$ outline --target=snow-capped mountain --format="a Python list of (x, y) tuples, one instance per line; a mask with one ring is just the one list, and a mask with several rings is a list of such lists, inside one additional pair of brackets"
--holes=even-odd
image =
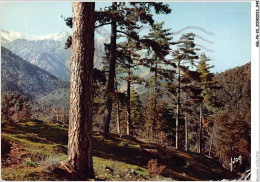
[[(10, 50), (15, 54), (19, 56), (23, 59), (47, 71), (55, 76), (64, 80), (70, 80), (70, 67), (71, 53), (71, 49), (66, 49), (64, 44), (69, 34), (68, 32), (64, 31), (58, 33), (42, 36), (34, 36), (23, 34), (18, 32), (14, 32), (2, 30), (1, 33), (2, 45)], [(94, 67), (101, 70), (103, 66), (102, 61), (102, 57), (104, 54), (104, 43), (109, 40), (105, 38), (96, 38), (95, 41)], [(146, 79), (150, 77), (153, 74), (149, 70), (141, 67), (137, 74)], [(132, 86), (139, 92), (145, 91), (144, 85), (137, 84)], [(126, 85), (123, 81), (120, 85), (122, 91), (126, 91)]]
[(42, 36), (37, 36), (25, 34), (19, 32), (15, 32), (11, 31), (1, 30), (1, 39), (6, 41), (10, 43), (11, 42), (17, 39), (24, 39), (30, 41), (43, 40), (47, 39), (52, 40), (63, 42), (65, 42), (69, 34), (67, 31), (61, 31), (57, 33), (50, 34)]
[[(65, 31), (60, 32), (43, 36), (35, 36), (24, 34), (17, 32), (2, 30), (1, 33), (1, 44), (19, 56), (23, 59), (31, 63), (40, 67), (59, 78), (66, 80), (70, 80), (70, 67), (71, 53), (71, 49), (65, 49), (65, 43), (69, 35), (69, 33)], [(94, 67), (100, 69), (102, 68), (102, 58), (104, 51), (104, 43), (105, 39), (96, 39), (95, 44)]]

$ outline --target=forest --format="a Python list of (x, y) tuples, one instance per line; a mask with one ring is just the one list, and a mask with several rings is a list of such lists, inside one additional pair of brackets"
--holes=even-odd
[[(112, 2), (110, 6), (95, 10), (95, 2), (73, 2), (73, 17), (63, 17), (66, 25), (72, 29), (72, 35), (67, 38), (64, 49), (71, 49), (72, 53), (70, 68), (70, 81), (61, 80), (39, 68), (33, 67), (4, 47), (1, 48), (2, 81), (1, 102), (1, 174), (3, 180), (99, 180), (106, 181), (178, 180), (185, 181), (250, 179), (251, 155), (251, 62), (239, 67), (233, 68), (220, 73), (212, 73), (214, 66), (210, 57), (196, 45), (196, 34), (192, 32), (183, 34), (178, 41), (173, 41), (172, 30), (164, 27), (164, 22), (154, 22), (153, 14), (170, 14), (172, 10), (167, 4), (160, 2)], [(105, 50), (102, 59), (102, 69), (94, 68), (95, 40), (95, 30), (104, 26), (110, 26), (110, 43), (104, 43)], [(139, 33), (145, 25), (150, 27), (148, 33), (143, 36)], [(2, 76), (18, 73), (13, 77), (8, 76), (8, 83)], [(21, 81), (16, 79), (22, 77)]]

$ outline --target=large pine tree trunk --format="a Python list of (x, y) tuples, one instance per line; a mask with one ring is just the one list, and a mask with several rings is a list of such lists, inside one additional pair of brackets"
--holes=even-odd
[(68, 163), (73, 172), (74, 172), (79, 176), (83, 178), (94, 178), (94, 174), (92, 156), (92, 92), (91, 90), (92, 86), (93, 58), (94, 54), (94, 30), (95, 18), (94, 13), (95, 3), (77, 2), (73, 2), (73, 16), (72, 49), (71, 75), (70, 98), (70, 113), (68, 150)]
[[(110, 51), (110, 55), (109, 74), (107, 90), (107, 98), (103, 120), (101, 124), (101, 129), (104, 135), (107, 136), (109, 135), (109, 129), (111, 116), (112, 110), (112, 104), (113, 102), (112, 95), (114, 91), (114, 82), (115, 74), (116, 56), (116, 34), (117, 36), (116, 27), (117, 29), (116, 21), (116, 17), (114, 16), (112, 17), (111, 26), (111, 34)], [(116, 7), (117, 3), (115, 2), (112, 3), (113, 11), (116, 11), (117, 8)]]

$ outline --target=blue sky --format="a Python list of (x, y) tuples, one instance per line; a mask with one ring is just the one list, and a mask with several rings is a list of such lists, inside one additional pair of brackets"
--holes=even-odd
[[(166, 28), (171, 28), (173, 32), (177, 33), (173, 35), (174, 40), (178, 40), (183, 33), (192, 32), (199, 36), (194, 40), (198, 45), (202, 46), (201, 51), (206, 53), (212, 59), (212, 63), (216, 66), (211, 70), (214, 72), (220, 72), (233, 67), (240, 66), (250, 61), (251, 53), (250, 54), (251, 36), (251, 13), (250, 2), (175, 2), (171, 3), (168, 3), (172, 9), (172, 13), (169, 15), (155, 15), (154, 17), (157, 22), (164, 21)], [(61, 17), (61, 15), (68, 17), (72, 15), (72, 2), (9, 2), (7, 3), (1, 3), (1, 28), (5, 30), (15, 31), (32, 35), (44, 35), (65, 30), (71, 31), (65, 24)], [(96, 3), (96, 7), (97, 9), (109, 3)]]

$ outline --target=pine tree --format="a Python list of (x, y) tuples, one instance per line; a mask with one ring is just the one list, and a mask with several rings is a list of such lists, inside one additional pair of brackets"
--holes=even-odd
[(192, 66), (194, 66), (194, 60), (198, 59), (198, 57), (196, 54), (196, 50), (198, 50), (195, 46), (194, 40), (195, 34), (191, 33), (187, 33), (187, 34), (182, 35), (179, 42), (178, 49), (174, 51), (173, 51), (172, 55), (174, 59), (174, 60), (177, 64), (178, 74), (178, 82), (177, 101), (177, 105), (176, 130), (176, 149), (180, 148), (179, 147), (179, 133), (180, 113), (180, 109), (181, 105), (180, 101), (181, 95), (181, 78), (182, 72), (188, 76), (190, 76), (193, 72), (189, 70), (187, 64), (189, 64)]
[[(202, 122), (203, 114), (202, 112), (212, 113), (216, 112), (219, 108), (219, 104), (216, 99), (216, 95), (213, 95), (214, 91), (217, 87), (216, 86), (216, 81), (213, 80), (214, 75), (209, 70), (215, 66), (210, 66), (209, 61), (211, 60), (206, 56), (205, 52), (200, 55), (200, 60), (197, 66), (197, 71), (200, 75), (200, 80), (199, 84), (202, 90), (201, 95), (202, 99), (200, 105), (200, 115), (201, 115), (200, 119), (199, 138), (198, 148), (199, 152), (202, 152)], [(213, 132), (208, 132), (208, 135), (210, 135), (210, 138), (213, 139)], [(207, 107), (203, 107), (204, 109), (202, 110), (202, 105)]]
[(138, 94), (133, 88), (131, 91), (131, 100), (130, 98), (131, 106), (131, 117), (132, 123), (134, 127), (134, 128), (138, 128), (140, 129), (143, 125), (144, 124), (142, 120), (143, 118), (143, 106)]
[(145, 138), (146, 136), (150, 141), (160, 143), (164, 145), (166, 144), (171, 145), (172, 145), (174, 136), (174, 131), (175, 124), (173, 119), (174, 117), (174, 113), (172, 107), (171, 107), (165, 102), (161, 101), (157, 102), (156, 109), (154, 103), (154, 99), (152, 95), (150, 95), (149, 97), (148, 95), (148, 100), (144, 109), (144, 121), (145, 119), (144, 129), (145, 133), (143, 133)]
[(30, 100), (28, 96), (22, 96), (18, 93), (14, 93), (2, 92), (1, 99), (1, 106), (2, 104), (1, 111), (1, 122), (6, 123), (12, 122), (16, 121), (17, 122), (21, 120), (27, 120), (31, 118), (31, 104)]
[[(109, 60), (110, 60), (109, 67), (109, 74), (107, 90), (107, 98), (104, 115), (103, 121), (101, 125), (101, 128), (104, 135), (109, 135), (109, 128), (111, 116), (112, 108), (112, 103), (113, 101), (112, 96), (114, 91), (114, 87), (115, 69), (117, 56), (116, 51), (117, 47), (116, 42), (116, 38), (118, 34), (122, 34), (128, 37), (137, 41), (141, 41), (136, 31), (134, 30), (142, 28), (137, 24), (140, 22), (143, 24), (148, 24), (153, 25), (154, 21), (153, 21), (151, 12), (151, 8), (155, 8), (155, 13), (163, 13), (167, 14), (172, 11), (167, 7), (169, 6), (162, 3), (142, 3), (132, 2), (126, 5), (126, 3), (122, 2), (119, 3), (113, 2), (111, 7), (104, 11), (100, 13), (97, 19), (100, 23), (100, 25), (111, 24), (111, 33), (110, 50), (109, 48), (110, 53)], [(150, 44), (151, 47), (151, 41), (142, 40), (143, 44)], [(152, 46), (156, 49), (158, 49), (158, 46)]]
[[(211, 118), (215, 122), (214, 139), (213, 146), (214, 156), (219, 158), (225, 167), (230, 168), (230, 157), (237, 157), (241, 154), (243, 160), (242, 164), (248, 167), (250, 159), (250, 131), (248, 124), (242, 119), (241, 115), (238, 110), (233, 111), (227, 110), (219, 112)], [(246, 142), (247, 144), (243, 143)]]
[(116, 113), (117, 117), (116, 115), (117, 132), (120, 133), (121, 133), (121, 114), (123, 110), (124, 112), (124, 108), (127, 102), (127, 97), (124, 92), (121, 92), (118, 88), (118, 79), (115, 79), (116, 85), (115, 83), (116, 89), (116, 95), (115, 93), (116, 99), (115, 98), (116, 102)]
[[(148, 40), (152, 40), (160, 48), (154, 49), (148, 52), (148, 58), (142, 58), (142, 65), (151, 69), (149, 70), (155, 74), (148, 80), (147, 85), (150, 90), (150, 95), (148, 98), (148, 104), (146, 108), (146, 115), (147, 113), (146, 121), (148, 132), (151, 132), (150, 136), (154, 137), (158, 126), (157, 126), (162, 114), (159, 111), (157, 105), (161, 102), (159, 98), (162, 98), (162, 90), (164, 85), (168, 80), (172, 80), (173, 71), (171, 72), (166, 65), (170, 63), (166, 60), (166, 56), (169, 55), (171, 49), (169, 45), (173, 44), (170, 29), (163, 29), (164, 22), (160, 22), (155, 24), (150, 30), (149, 34), (144, 37)], [(152, 96), (151, 98), (151, 94), (153, 94)]]
[(107, 97), (104, 114), (102, 124), (101, 122), (101, 127), (102, 131), (105, 136), (109, 135), (109, 128), (112, 110), (112, 101), (113, 103), (112, 95), (114, 91), (114, 81), (115, 75), (116, 55), (116, 47), (117, 27), (117, 23), (116, 18), (118, 14), (117, 7), (117, 2), (113, 2), (112, 5), (111, 11), (110, 13), (112, 14), (111, 19), (111, 33), (110, 46), (109, 65), (109, 71), (107, 89)]
[(166, 60), (166, 56), (170, 54), (170, 49), (171, 51), (170, 45), (174, 44), (175, 43), (171, 42), (172, 39), (170, 29), (165, 29), (163, 28), (164, 22), (159, 22), (161, 23), (157, 23), (151, 28), (149, 33), (145, 38), (149, 40), (153, 40), (160, 48), (152, 51), (149, 53), (148, 51), (148, 56), (149, 54), (150, 58), (144, 59), (142, 61), (143, 65), (150, 68), (151, 71), (154, 72), (154, 86), (155, 94), (157, 94), (158, 93), (159, 81), (162, 81), (164, 79), (168, 79), (171, 74), (167, 74), (171, 71), (166, 68), (166, 65), (170, 63)]
[(134, 84), (141, 84), (143, 80), (143, 79), (133, 73), (133, 70), (137, 70), (138, 69), (137, 64), (140, 58), (140, 55), (136, 52), (140, 51), (141, 48), (138, 42), (134, 41), (129, 38), (127, 38), (127, 40), (118, 44), (118, 55), (117, 74), (122, 75), (118, 77), (120, 78), (120, 79), (125, 81), (127, 86), (127, 95), (126, 93), (127, 101), (127, 134), (130, 135), (131, 133), (132, 124), (131, 117), (132, 112), (131, 109), (131, 85)]
[(216, 81), (213, 80), (214, 76), (214, 74), (210, 72), (210, 69), (214, 67), (209, 65), (211, 64), (207, 63), (211, 60), (205, 55), (207, 54), (203, 53), (200, 56), (200, 60), (197, 66), (197, 70), (200, 74), (200, 78), (201, 82), (200, 83), (202, 91), (201, 95), (203, 99), (203, 104), (205, 104), (208, 110), (213, 111), (217, 111), (218, 107), (218, 102), (217, 104), (216, 97), (212, 94), (214, 93), (213, 90), (215, 89)]
[(155, 104), (155, 99), (153, 89), (155, 86), (155, 81), (154, 77), (150, 77), (146, 82), (146, 87), (148, 87), (149, 91), (148, 95), (146, 101), (147, 99), (146, 105), (144, 111), (145, 124), (144, 127), (146, 131), (145, 136), (149, 139), (150, 139), (154, 138), (156, 130), (157, 120), (159, 119), (157, 113), (156, 109), (154, 102)]
[(94, 174), (92, 158), (92, 79), (93, 67), (94, 45), (94, 35), (95, 15), (94, 11), (95, 3), (81, 2), (73, 2), (73, 18), (72, 51), (71, 74), (70, 104), (70, 116), (68, 140), (68, 163), (73, 172), (82, 179), (89, 178), (94, 178)]
[(9, 123), (11, 119), (10, 116), (10, 100), (7, 93), (6, 92), (2, 92), (1, 95), (1, 123)]
[(30, 105), (28, 101), (26, 101), (28, 102), (24, 101), (22, 109), (20, 116), (21, 119), (27, 121), (25, 120), (29, 120), (31, 117), (31, 110)]

